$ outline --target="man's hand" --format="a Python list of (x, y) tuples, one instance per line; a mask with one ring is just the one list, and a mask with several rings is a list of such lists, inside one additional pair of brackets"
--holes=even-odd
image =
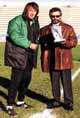
[(66, 41), (62, 41), (60, 47), (62, 48), (66, 48)]
[(31, 43), (30, 47), (32, 50), (36, 50), (38, 47), (38, 45), (34, 43)]
[(66, 41), (62, 41), (61, 44), (64, 44), (62, 45), (66, 44)]

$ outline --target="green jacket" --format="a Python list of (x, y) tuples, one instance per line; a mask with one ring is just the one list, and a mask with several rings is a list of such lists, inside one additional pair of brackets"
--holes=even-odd
[(26, 48), (30, 46), (31, 42), (28, 38), (27, 34), (28, 36), (28, 33), (27, 28), (26, 28), (28, 24), (27, 21), (23, 20), (22, 15), (18, 16), (17, 15), (14, 19), (9, 22), (8, 29), (8, 34), (10, 38), (11, 38), (14, 43), (24, 48)]
[[(13, 67), (20, 68), (24, 69), (26, 66), (28, 60), (28, 56), (30, 52), (32, 56), (37, 54), (36, 51), (28, 51), (30, 50), (29, 47), (32, 42), (34, 42), (31, 40), (35, 40), (35, 42), (38, 38), (39, 31), (39, 27), (38, 20), (33, 20), (32, 23), (33, 24), (32, 27), (34, 27), (30, 29), (32, 29), (30, 33), (29, 28), (29, 20), (24, 18), (23, 15), (18, 15), (20, 16), (17, 16), (10, 21), (8, 25), (8, 29), (7, 34), (8, 35), (6, 39), (5, 54), (5, 65)], [(36, 57), (37, 59), (37, 56), (35, 56), (31, 58), (34, 61), (34, 60), (38, 61), (34, 58)], [(36, 62), (33, 62), (34, 63), (36, 64)]]

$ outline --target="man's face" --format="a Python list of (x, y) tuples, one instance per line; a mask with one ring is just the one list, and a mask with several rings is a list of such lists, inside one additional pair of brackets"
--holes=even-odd
[(33, 7), (29, 6), (27, 10), (27, 12), (26, 16), (31, 20), (35, 18), (37, 12)]
[(59, 11), (55, 11), (57, 12), (52, 12), (50, 15), (50, 16), (52, 23), (56, 24), (60, 22), (61, 20), (61, 15)]

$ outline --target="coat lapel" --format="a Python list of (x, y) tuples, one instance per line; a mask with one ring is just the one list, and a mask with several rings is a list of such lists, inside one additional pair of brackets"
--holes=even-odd
[(65, 37), (66, 32), (64, 24), (61, 22), (60, 25), (61, 25), (61, 29), (63, 38), (65, 38)]

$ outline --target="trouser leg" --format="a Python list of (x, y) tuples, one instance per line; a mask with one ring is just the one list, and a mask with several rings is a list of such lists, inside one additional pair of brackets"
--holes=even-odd
[(23, 73), (25, 74), (24, 75), (20, 84), (18, 91), (18, 101), (24, 101), (24, 100), (28, 86), (29, 86), (32, 76), (32, 72), (31, 71), (27, 71)]
[(61, 74), (62, 84), (63, 84), (64, 96), (64, 103), (67, 104), (72, 103), (73, 105), (73, 97), (72, 88), (71, 75), (71, 70), (69, 69), (67, 70), (63, 70)]
[(13, 105), (15, 101), (16, 96), (18, 87), (20, 83), (22, 77), (23, 71), (19, 69), (13, 68), (12, 69), (11, 82), (9, 87), (8, 94), (8, 102), (7, 100), (8, 105)]
[(60, 102), (60, 75), (59, 71), (51, 71), (50, 74), (52, 87), (52, 92), (55, 100), (59, 102)]
[(28, 87), (32, 78), (32, 70), (33, 66), (32, 62), (32, 58), (31, 55), (28, 59), (28, 62), (25, 69), (24, 70), (23, 77), (19, 87), (18, 97), (18, 101), (23, 101), (25, 97), (27, 90)]

